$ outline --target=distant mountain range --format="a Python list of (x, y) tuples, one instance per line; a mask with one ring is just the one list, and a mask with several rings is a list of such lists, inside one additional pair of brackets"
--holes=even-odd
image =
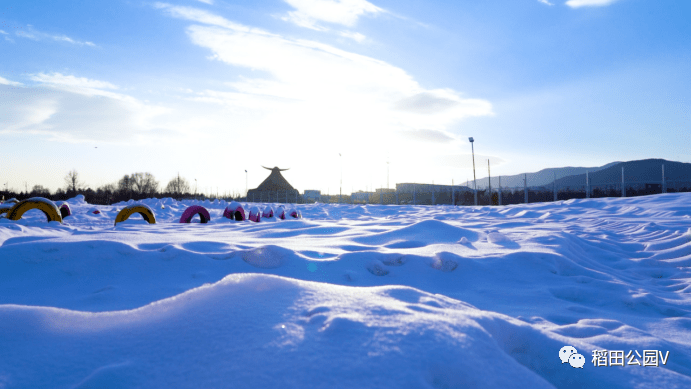
[[(661, 183), (662, 175), (662, 165), (665, 166), (666, 181), (683, 181), (690, 182), (692, 167), (690, 163), (675, 162), (662, 159), (647, 159), (642, 160), (623, 162), (612, 162), (599, 167), (575, 167), (549, 168), (533, 173), (525, 173), (528, 187), (552, 187), (554, 180), (559, 188), (570, 187), (578, 188), (584, 186), (586, 182), (586, 172), (589, 171), (589, 181), (592, 186), (610, 184), (617, 184), (621, 182), (622, 169), (624, 166), (624, 173), (626, 184), (643, 183)], [(524, 187), (524, 173), (510, 176), (501, 176), (501, 183), (503, 187)], [(476, 179), (478, 189), (488, 188), (488, 177)], [(490, 181), (493, 188), (498, 187), (498, 177), (491, 177)], [(469, 186), (473, 189), (473, 181), (469, 181)]]

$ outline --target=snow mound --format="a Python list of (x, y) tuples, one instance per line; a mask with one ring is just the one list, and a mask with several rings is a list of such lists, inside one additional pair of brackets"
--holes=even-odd
[[(22, 384), (28, 387), (86, 387), (117, 383), (143, 387), (205, 387), (220, 382), (231, 382), (246, 387), (303, 387), (312, 382), (363, 388), (381, 387), (382, 382), (372, 376), (385, 367), (387, 386), (404, 387), (413, 383), (428, 386), (466, 387), (471, 386), (552, 388), (545, 379), (528, 369), (504, 350), (509, 345), (497, 342), (482, 324), (494, 327), (501, 323), (508, 338), (515, 342), (530, 340), (544, 350), (546, 344), (558, 347), (560, 343), (545, 337), (517, 320), (473, 309), (467, 305), (418, 291), (395, 287), (373, 288), (325, 287), (319, 284), (266, 275), (236, 274), (223, 280), (135, 310), (100, 313), (89, 313), (51, 308), (19, 306), (0, 306), (0, 323), (15, 323), (32, 329), (37, 337), (52, 339), (38, 342), (3, 330), (0, 339), (7, 347), (0, 357), (5, 377), (17, 377), (19, 361), (31, 361), (28, 375), (22, 375)], [(395, 297), (403, 292), (420, 295), (417, 302), (403, 301)], [(565, 380), (575, 373), (567, 369), (556, 370), (555, 376)], [(586, 383), (594, 374), (572, 378), (578, 383)], [(440, 306), (445, 306), (446, 315), (440, 315)], [(319, 347), (321, 354), (315, 355), (315, 347)], [(65, 366), (81, 367), (66, 370)], [(364, 355), (362, 345), (368, 345)], [(262, 351), (271, 347), (272, 353)]]
[(274, 245), (268, 245), (241, 252), (239, 254), (242, 260), (254, 267), (266, 269), (273, 269), (278, 268), (284, 265), (289, 261), (291, 257), (295, 255), (293, 251)]
[[(442, 221), (434, 220), (424, 220), (409, 226), (394, 230), (353, 239), (355, 242), (367, 244), (390, 245), (400, 243), (404, 241), (411, 242), (418, 242), (415, 244), (419, 246), (434, 243), (452, 243), (457, 242), (463, 237), (474, 241), (478, 239), (478, 233), (471, 230), (454, 226)], [(406, 248), (408, 247), (395, 246), (391, 248)]]
[(74, 197), (67, 200), (66, 201), (67, 203), (72, 204), (79, 205), (86, 204), (85, 197), (84, 195), (80, 194), (79, 194)]
[(505, 235), (501, 233), (497, 232), (490, 232), (487, 236), (488, 243), (489, 242), (497, 244), (505, 242), (510, 242), (511, 240)]
[(455, 270), (458, 266), (458, 262), (455, 258), (454, 259), (455, 255), (447, 252), (443, 252), (435, 254), (431, 261), (431, 267), (435, 269), (439, 270), (443, 272), (451, 272)]

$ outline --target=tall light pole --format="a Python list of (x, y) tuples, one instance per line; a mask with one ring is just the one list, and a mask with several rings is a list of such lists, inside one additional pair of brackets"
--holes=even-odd
[(339, 153), (340, 161), (340, 190), (339, 203), (341, 203), (342, 195), (342, 178), (343, 174), (342, 163), (341, 153)]
[(197, 180), (195, 177), (194, 181), (195, 179), (195, 193), (194, 197), (195, 195), (195, 201), (197, 198), (196, 199), (197, 184)]
[(491, 182), (490, 173), (489, 158), (488, 161), (488, 178), (489, 186), (488, 190), (489, 198), (489, 205), (492, 205), (492, 197)]
[(247, 170), (245, 170), (246, 176), (246, 201), (249, 201), (247, 200), (248, 194), (248, 177), (247, 172), (248, 174)]
[(389, 189), (389, 161), (387, 161), (387, 189)]
[(471, 142), (472, 148), (472, 159), (473, 163), (474, 181), (474, 205), (478, 206), (477, 195), (476, 181), (475, 166), (475, 158), (473, 144), (474, 140), (473, 137), (469, 137), (469, 141)]

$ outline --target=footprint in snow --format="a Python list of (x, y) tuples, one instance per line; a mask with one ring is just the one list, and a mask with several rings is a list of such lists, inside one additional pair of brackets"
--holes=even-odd
[(385, 267), (384, 263), (378, 260), (373, 260), (368, 263), (366, 267), (368, 271), (374, 275), (379, 276), (383, 276), (388, 274), (389, 270)]

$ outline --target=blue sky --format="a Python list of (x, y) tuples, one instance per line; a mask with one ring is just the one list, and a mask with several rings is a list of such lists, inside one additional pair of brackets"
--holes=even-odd
[(245, 191), (245, 169), (252, 189), (269, 174), (260, 165), (292, 168), (283, 174), (299, 189), (316, 189), (337, 194), (342, 170), (344, 193), (386, 186), (388, 165), (390, 187), (399, 182), (460, 183), (473, 176), (469, 135), (475, 138), (477, 177), (487, 176), (488, 159), (493, 177), (565, 166), (599, 166), (613, 161), (658, 158), (690, 162), (690, 3), (642, 0), (400, 1), (331, 0), (239, 1), (219, 0), (123, 1), (5, 1), (0, 5), (0, 126), (0, 184), (19, 190), (39, 183), (55, 191), (68, 171), (75, 168), (92, 189), (133, 172), (151, 172), (164, 185), (178, 173), (208, 192)]

